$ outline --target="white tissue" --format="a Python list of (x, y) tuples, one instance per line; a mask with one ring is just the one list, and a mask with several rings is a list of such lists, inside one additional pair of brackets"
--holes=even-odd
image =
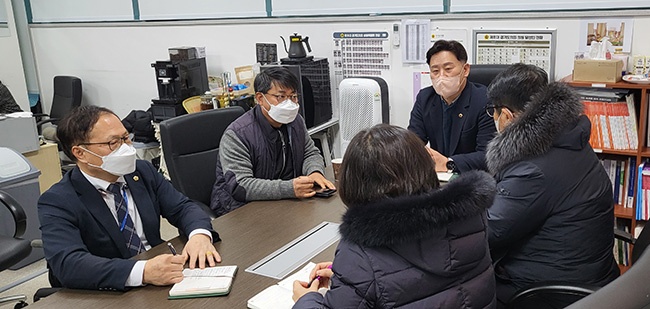
[(601, 60), (605, 60), (607, 52), (609, 51), (612, 46), (611, 42), (609, 42), (609, 38), (607, 37), (602, 37), (601, 42), (593, 41), (592, 41), (590, 46), (589, 57), (592, 59)]
[(14, 118), (30, 118), (34, 115), (30, 112), (16, 112), (8, 114), (4, 115), (7, 117)]

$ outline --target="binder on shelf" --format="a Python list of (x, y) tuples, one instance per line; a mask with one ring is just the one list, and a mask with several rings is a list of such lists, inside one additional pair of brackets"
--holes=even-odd
[(585, 114), (590, 120), (592, 124), (592, 130), (590, 138), (590, 142), (593, 149), (636, 150), (638, 147), (638, 135), (636, 116), (636, 112), (634, 102), (634, 94), (629, 92), (629, 90), (609, 89), (601, 89), (597, 90), (587, 89), (582, 89), (578, 91), (579, 96), (585, 107)]
[(628, 163), (629, 161), (628, 168), (628, 176), (629, 178), (627, 184), (627, 193), (625, 205), (626, 208), (633, 208), (634, 199), (634, 195), (635, 191), (634, 190), (635, 186), (634, 186), (636, 178), (636, 167), (637, 169), (636, 161), (636, 157), (630, 157)]

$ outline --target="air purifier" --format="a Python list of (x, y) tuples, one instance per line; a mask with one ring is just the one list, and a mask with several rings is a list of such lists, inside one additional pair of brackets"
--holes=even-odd
[(386, 82), (381, 77), (353, 77), (342, 80), (339, 86), (339, 117), (341, 148), (341, 155), (344, 155), (348, 145), (354, 136), (360, 131), (371, 127), (376, 124), (383, 123), (389, 123), (389, 114), (388, 91)]

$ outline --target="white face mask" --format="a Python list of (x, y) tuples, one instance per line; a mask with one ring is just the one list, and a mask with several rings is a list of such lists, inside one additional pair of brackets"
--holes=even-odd
[(501, 116), (503, 113), (503, 112), (502, 110), (499, 114), (499, 115), (494, 122), (497, 133), (500, 133), (499, 122), (499, 120)]
[(270, 105), (270, 110), (265, 109), (268, 113), (271, 118), (279, 123), (283, 124), (287, 124), (293, 121), (297, 117), (299, 110), (299, 105), (288, 99), (276, 105), (271, 105), (263, 94), (264, 100)]
[(463, 69), (458, 75), (449, 77), (447, 76), (440, 76), (432, 80), (433, 87), (437, 93), (441, 95), (445, 98), (448, 98), (459, 92), (463, 73)]
[(134, 172), (136, 168), (136, 149), (130, 144), (123, 143), (120, 148), (117, 149), (105, 156), (98, 155), (89, 150), (84, 148), (88, 152), (102, 159), (103, 163), (99, 166), (88, 163), (88, 165), (95, 167), (100, 168), (109, 173), (116, 176), (123, 176)]

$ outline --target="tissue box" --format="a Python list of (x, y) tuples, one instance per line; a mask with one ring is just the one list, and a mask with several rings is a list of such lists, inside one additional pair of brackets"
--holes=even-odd
[(621, 80), (622, 76), (623, 61), (619, 59), (616, 60), (575, 59), (574, 64), (573, 81), (614, 83)]

